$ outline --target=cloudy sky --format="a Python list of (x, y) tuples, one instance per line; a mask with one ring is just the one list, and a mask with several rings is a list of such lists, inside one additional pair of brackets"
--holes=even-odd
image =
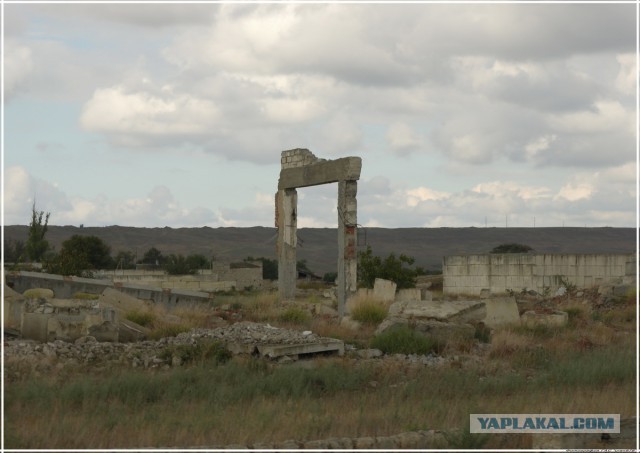
[[(281, 151), (301, 147), (329, 159), (356, 155), (364, 160), (358, 191), (358, 223), (372, 227), (488, 227), (606, 226), (629, 227), (636, 226), (636, 86), (636, 4), (15, 4), (4, 2), (4, 223), (28, 224), (34, 198), (38, 209), (51, 212), (51, 225), (175, 227), (274, 226), (274, 202)], [(299, 227), (336, 227), (336, 184), (299, 190)]]

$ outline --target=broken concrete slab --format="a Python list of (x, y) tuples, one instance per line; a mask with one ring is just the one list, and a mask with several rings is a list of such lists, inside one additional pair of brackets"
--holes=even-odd
[(377, 327), (375, 334), (377, 335), (401, 327), (409, 327), (415, 331), (428, 336), (440, 342), (445, 343), (452, 340), (469, 340), (474, 338), (475, 332), (475, 328), (471, 325), (467, 323), (459, 323), (443, 322), (431, 319), (410, 319), (403, 317), (388, 317)]
[(537, 312), (532, 310), (524, 313), (521, 317), (522, 324), (529, 328), (534, 328), (538, 326), (543, 326), (553, 328), (557, 328), (566, 326), (568, 322), (568, 313), (563, 311), (554, 311), (549, 313), (541, 312)]
[(402, 289), (398, 289), (395, 299), (397, 301), (422, 300), (422, 294), (420, 288), (406, 288)]
[(341, 356), (344, 354), (344, 342), (339, 340), (329, 340), (315, 343), (295, 344), (260, 344), (255, 347), (261, 356), (271, 358), (276, 358), (284, 356), (297, 356), (309, 354), (326, 353), (336, 353)]
[(379, 299), (385, 302), (393, 302), (395, 299), (397, 284), (393, 281), (377, 278), (376, 278), (374, 282), (373, 294), (375, 298)]
[(484, 301), (408, 301), (404, 307), (401, 315), (408, 317), (430, 319), (449, 322), (461, 322), (461, 323), (482, 321), (486, 316), (486, 307)]
[(112, 288), (106, 288), (102, 293), (97, 300), (98, 306), (108, 307), (114, 309), (120, 318), (124, 318), (127, 312), (135, 311), (146, 312), (151, 311), (153, 307), (153, 303), (147, 300), (142, 300), (134, 297)]
[(482, 299), (486, 307), (486, 317), (482, 320), (487, 327), (494, 328), (503, 325), (516, 324), (520, 324), (520, 315), (515, 297), (489, 297), (491, 298)]

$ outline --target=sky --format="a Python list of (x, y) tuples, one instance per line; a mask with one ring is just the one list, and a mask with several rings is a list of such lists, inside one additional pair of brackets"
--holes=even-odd
[[(637, 214), (637, 7), (635, 3), (597, 4), (456, 4), (452, 3), (384, 4), (293, 3), (143, 4), (15, 3), (4, 1), (4, 62), (3, 213), (5, 225), (29, 224), (32, 207), (51, 213), (51, 225), (163, 227), (223, 227), (274, 226), (274, 202), (282, 150), (307, 148), (320, 158), (362, 157), (362, 171), (358, 186), (358, 223), (365, 227), (636, 227)], [(337, 184), (298, 189), (298, 227), (337, 227)]]

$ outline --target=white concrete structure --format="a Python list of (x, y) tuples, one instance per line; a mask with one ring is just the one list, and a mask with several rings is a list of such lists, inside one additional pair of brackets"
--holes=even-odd
[(561, 286), (564, 281), (583, 288), (599, 285), (617, 279), (629, 281), (635, 277), (637, 258), (635, 254), (485, 254), (483, 255), (470, 255), (448, 256), (443, 259), (443, 291), (447, 294), (480, 294), (481, 290), (488, 289), (494, 294), (505, 293), (509, 290), (519, 291), (525, 288), (543, 293), (547, 289), (552, 292)]

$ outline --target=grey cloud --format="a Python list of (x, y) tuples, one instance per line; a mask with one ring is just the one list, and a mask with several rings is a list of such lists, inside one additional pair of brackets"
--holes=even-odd
[[(136, 3), (126, 4), (92, 4), (68, 2), (55, 4), (39, 5), (37, 8), (59, 18), (63, 21), (71, 20), (75, 17), (82, 17), (86, 20), (116, 24), (123, 24), (147, 29), (162, 28), (190, 25), (204, 25), (210, 22), (217, 12), (219, 5), (213, 4), (155, 4), (151, 3), (145, 4)], [(23, 6), (29, 8), (28, 3)]]

